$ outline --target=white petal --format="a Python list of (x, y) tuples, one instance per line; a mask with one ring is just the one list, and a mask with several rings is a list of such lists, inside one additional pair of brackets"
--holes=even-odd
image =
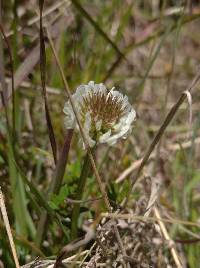
[(101, 129), (102, 124), (102, 120), (98, 120), (95, 124), (97, 132), (98, 131)]
[(126, 120), (126, 124), (130, 124), (128, 125), (133, 124), (131, 123), (135, 120), (136, 116), (136, 113), (134, 109), (132, 109), (129, 113)]
[(109, 96), (113, 95), (114, 87), (108, 92), (106, 99), (107, 101), (109, 97)]
[[(93, 139), (92, 140), (90, 136), (86, 135), (85, 135), (88, 143), (91, 148), (96, 144), (96, 140), (95, 142)], [(83, 148), (85, 151), (86, 147), (84, 141), (83, 144)]]
[(111, 129), (109, 130), (101, 136), (100, 135), (99, 142), (102, 143), (106, 143), (111, 134)]
[(122, 119), (118, 122), (120, 123), (117, 123), (117, 124), (113, 126), (114, 131), (116, 132), (120, 131), (120, 130), (124, 124), (124, 121)]
[(125, 136), (129, 130), (130, 128), (130, 126), (129, 125), (125, 125), (121, 128), (120, 132), (119, 132), (115, 134), (110, 136), (106, 141), (109, 145), (111, 145), (115, 144), (118, 139), (125, 137)]
[(75, 118), (74, 113), (69, 102), (67, 102), (64, 107), (63, 112), (64, 112), (66, 116), (65, 117), (64, 122), (66, 129), (70, 129), (75, 127)]
[(66, 102), (64, 106), (63, 111), (65, 114), (69, 114), (69, 113), (71, 109), (69, 102)]
[(128, 101), (128, 97), (125, 95), (123, 99), (122, 108), (123, 109), (127, 107), (129, 108), (127, 109), (131, 109), (132, 108)]
[(95, 88), (95, 84), (94, 81), (90, 81), (88, 84), (88, 85), (90, 89), (94, 89)]
[(92, 87), (94, 87), (95, 84), (94, 81), (89, 81), (88, 85)]
[[(88, 143), (89, 143), (89, 146), (92, 147), (94, 146), (96, 142), (90, 137), (91, 121), (91, 117), (89, 113), (90, 112), (86, 113), (84, 127), (84, 133)], [(84, 146), (85, 148), (85, 145)]]
[(91, 117), (89, 112), (87, 112), (85, 116), (84, 130), (88, 133), (89, 133), (91, 126)]
[(123, 100), (123, 94), (118, 91), (114, 90), (112, 90), (110, 91), (113, 97), (117, 97), (119, 99)]
[(106, 93), (107, 91), (107, 90), (104, 84), (102, 83), (100, 84), (99, 85), (99, 89), (102, 93)]
[(114, 145), (118, 139), (122, 137), (121, 133), (117, 133), (119, 134), (116, 134), (108, 138), (106, 141), (109, 145)]
[(68, 129), (74, 129), (75, 127), (75, 120), (74, 120), (71, 118), (65, 117), (64, 122), (65, 128)]
[(75, 93), (75, 94), (72, 95), (72, 96), (75, 100), (81, 98), (82, 98), (83, 95), (87, 92), (86, 87), (85, 85), (80, 85), (77, 89)]

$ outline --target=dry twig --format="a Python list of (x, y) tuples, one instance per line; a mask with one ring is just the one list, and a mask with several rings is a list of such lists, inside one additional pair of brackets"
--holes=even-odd
[(0, 207), (3, 219), (6, 229), (9, 240), (10, 245), (13, 256), (13, 257), (15, 264), (16, 268), (20, 268), (20, 267), (16, 251), (14, 242), (11, 230), (11, 228), (10, 226), (8, 217), (4, 200), (3, 194), (1, 190), (1, 187), (0, 189)]

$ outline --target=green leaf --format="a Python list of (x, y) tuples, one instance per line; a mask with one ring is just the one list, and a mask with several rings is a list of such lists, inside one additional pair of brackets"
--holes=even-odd
[(52, 209), (57, 210), (59, 209), (59, 206), (63, 204), (66, 198), (67, 197), (73, 192), (76, 187), (75, 185), (70, 186), (66, 185), (65, 185), (63, 186), (62, 186), (59, 192), (59, 194), (55, 195), (57, 194), (52, 194), (51, 198), (49, 202), (49, 206), (50, 205)]

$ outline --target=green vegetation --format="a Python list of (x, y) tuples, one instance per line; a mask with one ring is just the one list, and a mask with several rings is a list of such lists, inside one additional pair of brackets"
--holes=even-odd
[[(0, 52), (0, 186), (4, 196), (8, 215), (20, 264), (25, 265), (40, 256), (42, 260), (55, 260), (64, 246), (79, 238), (83, 238), (88, 229), (95, 231), (102, 219), (101, 214), (108, 211), (108, 205), (105, 203), (107, 196), (114, 212), (121, 209), (120, 214), (144, 216), (149, 199), (155, 198), (149, 216), (154, 218), (149, 224), (154, 227), (157, 215), (153, 207), (157, 207), (166, 228), (184, 267), (197, 268), (200, 263), (200, 194), (199, 145), (200, 141), (199, 88), (199, 44), (200, 6), (194, 1), (122, 1), (118, 0), (102, 1), (75, 0), (55, 1), (9, 1), (0, 2), (1, 13), (0, 18), (1, 27)], [(66, 129), (64, 124), (65, 116), (62, 109), (68, 99), (67, 86), (72, 95), (78, 86), (89, 82), (104, 83), (110, 90), (113, 86), (122, 93), (127, 95), (137, 114), (132, 133), (125, 140), (121, 139), (114, 147), (102, 144), (91, 150), (96, 166), (96, 171), (91, 163), (91, 158), (84, 148), (80, 132)], [(68, 267), (87, 267), (80, 263), (89, 261), (95, 254), (95, 237), (91, 235), (91, 239), (72, 249), (66, 257), (76, 254), (76, 259)], [(3, 219), (0, 216), (0, 267), (15, 267), (11, 250)], [(164, 257), (168, 258), (173, 268), (178, 266), (166, 242), (164, 249), (159, 253)], [(98, 172), (106, 191), (106, 197), (99, 186), (98, 179), (94, 171)], [(123, 243), (128, 231), (122, 228), (120, 235)], [(148, 246), (137, 253), (147, 257)], [(161, 187), (158, 192), (154, 192), (156, 180)], [(130, 265), (126, 259), (124, 267), (146, 267)], [(148, 238), (148, 230), (140, 235)], [(91, 250), (91, 255), (87, 255), (83, 250)], [(161, 260), (156, 267), (164, 267)], [(140, 207), (142, 197), (146, 203)], [(136, 230), (132, 237), (139, 237)], [(140, 159), (146, 160), (140, 166)], [(61, 71), (66, 79), (64, 84)], [(193, 80), (195, 83), (189, 88)]]

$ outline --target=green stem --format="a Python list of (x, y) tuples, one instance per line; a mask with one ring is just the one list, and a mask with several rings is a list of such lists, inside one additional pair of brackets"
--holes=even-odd
[[(78, 185), (76, 196), (76, 200), (81, 200), (82, 198), (87, 178), (91, 169), (91, 165), (90, 160), (88, 152), (85, 157), (79, 180)], [(80, 212), (80, 203), (75, 203), (74, 206), (72, 213), (71, 232), (71, 237), (73, 241), (76, 237), (77, 239), (78, 227), (78, 220)]]

